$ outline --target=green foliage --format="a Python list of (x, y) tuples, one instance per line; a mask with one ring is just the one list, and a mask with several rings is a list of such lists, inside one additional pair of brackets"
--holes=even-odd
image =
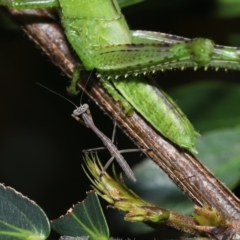
[(236, 107), (236, 105), (240, 100), (240, 88), (239, 84), (220, 81), (203, 80), (197, 82), (191, 83), (177, 88), (170, 92), (171, 96), (175, 99), (181, 99), (180, 106), (181, 108), (187, 115), (191, 120), (196, 130), (202, 135), (209, 131), (228, 128), (234, 128), (239, 125), (240, 119), (240, 108)]
[(50, 225), (47, 217), (41, 208), (37, 204), (13, 189), (9, 187), (5, 187), (4, 185), (0, 184), (0, 240), (20, 240), (18, 239), (27, 240), (44, 240), (49, 236), (50, 232)]
[[(46, 240), (50, 233), (50, 224), (48, 218), (40, 207), (36, 203), (9, 187), (6, 187), (0, 183), (0, 240)], [(52, 228), (64, 237), (60, 239), (73, 240), (73, 237), (81, 237), (74, 239), (106, 240), (110, 239), (107, 225), (96, 193), (90, 191), (86, 200), (81, 203), (76, 204), (72, 209), (68, 210), (67, 214), (52, 222)]]
[(69, 209), (65, 216), (61, 216), (59, 219), (52, 221), (52, 228), (60, 234), (60, 235), (77, 237), (78, 236), (82, 237), (84, 236), (88, 236), (90, 240), (109, 240), (109, 234), (108, 229), (105, 218), (102, 211), (96, 192), (89, 192), (87, 198), (87, 199), (80, 203), (76, 204), (73, 208)]
[(238, 0), (217, 0), (217, 7), (216, 12), (215, 12), (217, 16), (222, 17), (230, 18), (233, 17), (238, 17), (240, 13), (240, 5)]

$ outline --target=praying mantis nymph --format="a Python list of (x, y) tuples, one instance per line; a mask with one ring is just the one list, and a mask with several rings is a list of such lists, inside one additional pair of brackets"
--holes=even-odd
[[(239, 60), (240, 62), (239, 49), (235, 48), (216, 45), (210, 39), (197, 38), (192, 40), (176, 36), (153, 32), (143, 31), (130, 31), (125, 19), (121, 12), (121, 4), (128, 5), (133, 4), (132, 0), (119, 1), (115, 0), (46, 0), (39, 1), (30, 0), (0, 0), (0, 5), (18, 9), (26, 9), (54, 7), (58, 8), (66, 35), (69, 41), (81, 60), (86, 70), (91, 70), (96, 69), (101, 82), (114, 99), (121, 102), (126, 112), (130, 111), (131, 107), (125, 99), (129, 101), (131, 105), (147, 119), (162, 135), (176, 144), (193, 152), (195, 152), (194, 146), (196, 133), (190, 122), (169, 96), (166, 95), (151, 78), (147, 77), (139, 76), (139, 74), (146, 74), (175, 68), (182, 69), (189, 67), (196, 68), (201, 67), (208, 68), (208, 67), (240, 70)], [(121, 97), (116, 89), (126, 98)], [(75, 78), (72, 83), (76, 82)]]
[(135, 182), (136, 180), (135, 176), (133, 172), (121, 154), (121, 151), (118, 150), (111, 140), (96, 127), (93, 121), (89, 108), (88, 104), (83, 104), (76, 108), (73, 112), (72, 117), (78, 121), (81, 122), (79, 116), (82, 116), (83, 122), (86, 126), (92, 129), (95, 133), (102, 141), (105, 147), (108, 149), (112, 156), (104, 168), (105, 171), (108, 166), (113, 160), (115, 158), (123, 170), (130, 179)]
[[(121, 154), (121, 153), (132, 152), (137, 152), (141, 151), (140, 149), (124, 150), (118, 150), (116, 146), (115, 146), (113, 142), (114, 138), (115, 130), (116, 125), (114, 125), (113, 137), (111, 141), (103, 132), (102, 132), (98, 129), (93, 120), (88, 104), (80, 104), (80, 106), (79, 107), (67, 98), (66, 98), (60, 94), (46, 87), (39, 83), (36, 84), (40, 86), (51, 92), (64, 99), (76, 107), (76, 108), (71, 115), (74, 119), (83, 124), (87, 127), (89, 128), (100, 138), (106, 149), (108, 149), (112, 156), (103, 168), (103, 173), (113, 161), (115, 158), (128, 178), (135, 182), (136, 178), (132, 170), (126, 161)], [(93, 149), (85, 151), (86, 152), (93, 151), (91, 150), (103, 149), (101, 148), (95, 148), (97, 149)], [(80, 115), (81, 116), (83, 120), (80, 119)]]

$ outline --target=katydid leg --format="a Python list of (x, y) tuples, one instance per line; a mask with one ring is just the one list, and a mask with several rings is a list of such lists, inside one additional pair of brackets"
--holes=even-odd
[(59, 2), (58, 0), (43, 0), (39, 1), (33, 0), (0, 0), (0, 5), (1, 5), (12, 8), (17, 9), (28, 9), (45, 8), (56, 7), (60, 7)]
[(159, 43), (167, 43), (172, 44), (185, 41), (189, 41), (190, 39), (174, 35), (158, 32), (147, 31), (139, 30), (134, 30), (136, 31), (131, 31), (132, 37), (132, 43), (137, 44), (141, 44), (146, 43), (144, 44)]

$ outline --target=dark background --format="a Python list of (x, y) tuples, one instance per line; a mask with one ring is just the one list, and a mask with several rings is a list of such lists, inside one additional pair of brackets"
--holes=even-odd
[[(86, 195), (86, 191), (90, 189), (89, 183), (82, 169), (82, 150), (102, 146), (101, 142), (90, 130), (76, 122), (70, 116), (74, 107), (66, 101), (38, 86), (36, 82), (40, 83), (53, 90), (65, 96), (69, 80), (48, 59), (27, 37), (22, 31), (6, 27), (3, 22), (0, 31), (0, 160), (1, 164), (0, 171), (0, 182), (12, 187), (37, 202), (44, 210), (50, 219), (54, 219), (65, 213), (73, 204), (83, 200)], [(139, 29), (164, 32), (191, 38), (198, 37), (210, 38), (219, 44), (230, 45), (229, 38), (231, 34), (239, 32), (240, 17), (228, 18), (221, 18), (216, 16), (217, 2), (213, 1), (158, 1), (150, 0), (145, 3), (123, 10), (131, 29)], [(226, 81), (239, 81), (240, 73), (231, 71), (227, 74), (223, 71), (199, 71), (188, 70), (183, 72), (178, 71), (159, 73), (160, 85), (168, 92), (178, 86), (194, 81), (200, 81), (205, 78)], [(97, 126), (110, 137), (112, 132), (112, 121), (92, 103), (88, 100), (87, 96), (83, 96), (83, 102), (89, 102), (92, 113)], [(117, 139), (119, 149), (134, 148), (133, 143), (118, 130)], [(125, 155), (130, 164), (139, 161), (140, 157), (138, 153), (135, 157)], [(111, 236), (119, 236), (124, 234), (111, 230)], [(80, 97), (78, 96), (72, 99), (78, 105)], [(104, 154), (103, 157), (107, 160), (110, 155)]]

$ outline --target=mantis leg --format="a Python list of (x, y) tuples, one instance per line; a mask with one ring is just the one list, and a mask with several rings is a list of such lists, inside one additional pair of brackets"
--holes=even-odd
[(12, 8), (17, 9), (31, 9), (42, 8), (55, 7), (59, 7), (59, 1), (57, 0), (43, 0), (39, 1), (29, 0), (0, 0), (0, 5), (1, 5)]

